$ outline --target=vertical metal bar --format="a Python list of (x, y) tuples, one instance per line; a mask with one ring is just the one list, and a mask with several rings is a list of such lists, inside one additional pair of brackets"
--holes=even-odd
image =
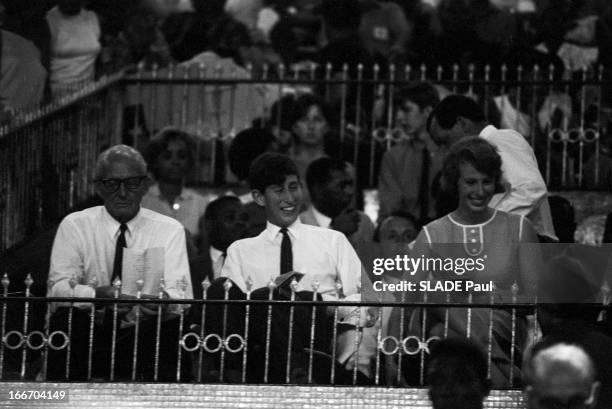
[[(154, 355), (154, 381), (156, 382), (158, 379), (159, 368), (160, 348), (161, 329), (162, 305), (161, 303), (158, 303), (157, 315), (156, 330), (155, 348)], [(158, 299), (160, 300), (164, 299), (165, 287), (165, 281), (162, 276), (158, 289)]]
[[(268, 382), (269, 367), (270, 354), (271, 332), (272, 309), (273, 305), (269, 303), (267, 313), (266, 333), (265, 348), (265, 357), (264, 374), (264, 378), (263, 382), (266, 383)], [(267, 286), (269, 291), (268, 296), (268, 301), (272, 301), (274, 289), (276, 288), (276, 285), (273, 276)]]
[[(93, 357), (94, 335), (94, 326), (96, 319), (96, 304), (92, 302), (89, 311), (89, 338), (87, 341), (88, 345), (87, 356), (87, 380), (90, 380), (92, 375), (93, 369)], [(90, 280), (89, 285), (94, 291), (98, 285), (98, 281), (95, 276)], [(47, 325), (47, 340), (49, 337), (49, 328)], [(51, 313), (48, 308), (47, 312), (51, 317)], [(53, 284), (51, 281), (49, 284), (49, 289)], [(46, 375), (44, 378), (47, 379)]]
[(580, 99), (580, 127), (578, 168), (578, 186), (582, 188), (583, 178), (583, 161), (584, 149), (585, 125), (584, 116), (585, 118), (586, 104), (586, 91), (587, 71), (586, 67), (583, 67), (582, 74), (581, 94)]
[(472, 308), (471, 306), (473, 302), (473, 295), (471, 292), (468, 296), (468, 302), (469, 306), (467, 310), (467, 321), (466, 338), (470, 339), (471, 335), (471, 326), (472, 312)]
[[(333, 326), (332, 341), (332, 360), (330, 378), (330, 384), (334, 386), (335, 380), (335, 369), (337, 350), (337, 339), (338, 311), (339, 307), (336, 305), (334, 308)], [(336, 297), (336, 301), (340, 299), (342, 284), (337, 280), (334, 287)]]
[[(202, 308), (200, 326), (200, 339), (203, 343), (205, 331), (206, 319), (206, 303), (202, 303)], [(204, 349), (202, 344), (199, 350), (198, 357), (198, 371), (197, 378), (198, 384), (202, 379), (203, 355)], [(211, 284), (207, 276), (206, 278), (201, 284), (203, 292), (202, 300), (207, 301), (207, 291)]]
[(436, 71), (436, 81), (439, 82), (442, 80), (443, 73), (443, 69), (442, 65), (438, 65)]
[[(151, 106), (150, 124), (151, 130), (155, 131), (159, 128), (158, 119), (159, 119), (158, 112), (158, 106), (157, 108), (158, 100), (158, 84), (154, 82), (151, 86), (153, 88), (151, 89), (152, 97), (149, 102)], [(155, 61), (152, 66), (152, 78), (157, 80), (158, 72), (158, 65)]]
[(8, 296), (8, 289), (10, 282), (8, 275), (4, 273), (1, 283), (3, 287), (3, 298), (4, 300), (2, 304), (2, 313), (1, 334), (0, 332), (1, 337), (0, 340), (3, 342), (0, 342), (0, 378), (3, 379), (4, 358), (4, 354), (5, 342), (4, 342), (6, 330), (6, 321), (7, 305), (6, 300)]
[[(514, 387), (514, 364), (515, 358), (516, 326), (516, 308), (512, 308), (511, 339), (510, 364), (510, 371), (509, 375), (510, 387)], [(516, 304), (517, 299), (517, 295), (519, 290), (518, 283), (514, 282), (511, 288), (512, 296), (512, 303)]]
[[(421, 338), (421, 342), (425, 344), (426, 340), (427, 314), (428, 310), (426, 306), (428, 302), (428, 293), (424, 291), (423, 296), (422, 322), (421, 325), (422, 329)], [(420, 364), (419, 383), (421, 386), (424, 385), (425, 353), (424, 348), (419, 348), (421, 349), (420, 354)]]
[[(551, 118), (548, 118), (546, 126), (547, 151), (546, 152), (546, 180), (547, 186), (550, 182), (551, 172), (552, 143), (551, 139), (553, 130), (552, 127)], [(549, 66), (548, 75), (549, 84), (548, 89), (548, 97), (552, 96), (553, 91), (554, 69), (554, 65), (550, 64)], [(547, 98), (548, 110), (549, 114), (552, 115), (552, 103), (549, 98)]]
[(475, 68), (474, 64), (469, 64), (468, 69), (468, 95), (475, 95), (474, 90), (474, 74)]
[[(118, 304), (115, 302), (113, 305), (112, 330), (111, 347), (110, 377), (110, 381), (114, 380), (115, 361), (116, 349), (116, 345), (118, 317)], [(113, 283), (114, 291), (114, 298), (117, 300), (120, 296), (121, 286), (122, 284), (120, 278), (116, 278)]]
[(424, 82), (427, 78), (427, 67), (425, 64), (421, 64), (420, 69), (420, 81)]
[(235, 112), (236, 92), (238, 85), (236, 84), (237, 74), (236, 67), (232, 67), (231, 76), (232, 82), (230, 86), (230, 90), (229, 113), (228, 111), (229, 119), (229, 134), (232, 138), (237, 132), (235, 129)]
[(532, 86), (531, 110), (531, 127), (529, 140), (531, 145), (535, 151), (536, 147), (535, 140), (536, 136), (538, 119), (537, 114), (537, 93), (538, 87), (536, 84), (539, 79), (539, 66), (534, 64), (533, 71), (533, 79), (534, 83)]
[[(522, 65), (518, 65), (516, 69), (517, 73), (517, 81), (516, 104), (516, 108), (517, 112), (515, 126), (515, 130), (519, 130), (520, 121), (522, 104), (521, 98), (522, 96), (522, 72), (523, 70)], [(530, 135), (522, 135), (526, 138), (530, 138)]]
[(330, 84), (332, 68), (332, 63), (328, 62), (325, 67), (325, 89), (324, 93), (325, 97), (325, 101), (330, 99)]
[[(136, 376), (138, 361), (138, 349), (139, 335), (140, 325), (141, 309), (140, 304), (136, 304), (135, 308), (135, 321), (134, 342), (133, 349), (132, 366), (132, 370), (131, 377), (132, 381), (136, 381)], [(139, 278), (136, 282), (137, 290), (136, 298), (141, 300), (142, 294), (142, 289), (144, 285), (144, 280)]]
[[(72, 333), (73, 312), (74, 306), (74, 302), (71, 302), (69, 307), (68, 324), (68, 338), (70, 341), (67, 346), (67, 356), (65, 368), (65, 376), (66, 380), (69, 380), (70, 374), (71, 353)], [(77, 282), (75, 275), (73, 275), (69, 281), (69, 284), (72, 291), (72, 297), (75, 297), (75, 289)], [(22, 374), (24, 370), (22, 366)]]
[[(450, 311), (449, 307), (445, 307), (444, 329), (443, 332), (444, 338), (448, 338), (449, 320), (449, 315)], [(448, 304), (451, 300), (450, 299), (450, 293), (447, 293), (445, 302)]]
[(390, 63), (389, 70), (389, 85), (387, 119), (387, 130), (386, 147), (387, 151), (391, 146), (391, 136), (393, 124), (394, 108), (393, 104), (394, 98), (394, 92), (395, 70), (395, 65)]
[[(359, 155), (360, 137), (361, 131), (363, 127), (361, 125), (361, 107), (363, 72), (363, 64), (359, 63), (357, 69), (357, 84), (356, 97), (355, 120), (355, 135), (353, 155), (353, 163), (356, 169), (359, 169), (358, 162)], [(358, 179), (359, 172), (355, 172), (355, 185), (360, 187)]]
[[(45, 382), (47, 379), (48, 364), (49, 342), (50, 326), (51, 308), (50, 303), (46, 301), (45, 326), (45, 338), (48, 342), (45, 342), (43, 353), (42, 372), (42, 378)], [(54, 284), (53, 280), (47, 280), (47, 294), (50, 294), (50, 291)], [(0, 380), (2, 377), (2, 372), (0, 366)], [(92, 377), (89, 375), (88, 380)], [(92, 309), (94, 304), (92, 302)], [(2, 338), (3, 340), (3, 333)]]
[[(187, 81), (183, 85), (182, 99), (181, 108), (181, 128), (184, 130), (187, 124), (187, 116), (189, 101), (189, 87)], [(183, 67), (183, 79), (188, 80), (190, 76), (191, 72), (191, 65), (187, 67)]]
[(167, 97), (168, 104), (167, 105), (167, 123), (164, 125), (170, 125), (174, 123), (174, 77), (176, 66), (171, 62), (169, 66), (168, 65), (167, 88), (168, 92)]
[(295, 307), (293, 303), (295, 302), (295, 296), (297, 289), (298, 282), (294, 278), (290, 284), (291, 290), (291, 296), (290, 301), (291, 301), (289, 317), (289, 327), (287, 351), (286, 374), (286, 383), (289, 384), (291, 379), (291, 367), (292, 349), (293, 335), (294, 315), (294, 311)]
[[(176, 381), (180, 382), (181, 378), (182, 360), (182, 349), (181, 340), (184, 328), (185, 314), (185, 308), (183, 304), (179, 305), (180, 310), (179, 315), (179, 327), (177, 337), (177, 360)], [(185, 295), (187, 287), (186, 277), (183, 277), (177, 284), (178, 289), (179, 287), (181, 299), (185, 300)]]
[(595, 180), (594, 182), (595, 186), (599, 187), (599, 164), (600, 160), (599, 156), (600, 150), (600, 141), (602, 128), (602, 120), (601, 109), (603, 102), (603, 74), (604, 70), (603, 65), (598, 65), (598, 88), (597, 111), (597, 124), (595, 144), (595, 174), (594, 176)]
[[(311, 321), (310, 336), (309, 353), (308, 376), (308, 383), (311, 384), (313, 375), (313, 356), (314, 350), (315, 332), (316, 310), (316, 306), (312, 304)], [(317, 294), (320, 283), (317, 279), (312, 283), (313, 297), (313, 301), (317, 301)]]
[[(381, 345), (382, 335), (382, 308), (378, 308), (378, 311), (376, 321), (378, 325), (377, 334), (377, 346)], [(381, 364), (380, 359), (380, 353), (377, 348), (375, 371), (375, 385), (379, 386), (380, 380), (380, 368)], [(398, 373), (401, 373), (401, 370), (398, 366)], [(402, 326), (403, 322), (400, 326)]]
[(224, 299), (226, 302), (223, 306), (222, 329), (222, 339), (224, 344), (221, 350), (220, 364), (219, 381), (223, 382), (224, 377), (225, 365), (225, 352), (227, 348), (226, 342), (227, 336), (227, 324), (228, 308), (229, 292), (233, 284), (230, 279), (226, 279), (223, 285), (224, 289)]
[[(489, 322), (488, 333), (487, 356), (487, 378), (491, 378), (492, 357), (492, 353), (493, 331), (493, 308), (489, 308)], [(492, 306), (494, 303), (494, 296), (495, 292), (493, 288), (490, 294), (490, 299), (489, 301)]]
[[(370, 163), (369, 172), (369, 187), (374, 185), (375, 156), (376, 146), (376, 140), (374, 136), (374, 131), (376, 127), (376, 116), (375, 105), (374, 103), (372, 109), (371, 122), (371, 126), (372, 134), (370, 140), (370, 158), (369, 165)], [(376, 84), (378, 80), (379, 70), (378, 64), (375, 64), (373, 70), (373, 84)]]
[(342, 67), (342, 74), (341, 95), (340, 120), (340, 148), (339, 157), (341, 160), (343, 159), (344, 145), (346, 126), (346, 111), (348, 86), (347, 82), (348, 76), (348, 64), (344, 63)]
[(453, 69), (452, 76), (452, 81), (453, 85), (452, 90), (453, 94), (456, 94), (457, 92), (457, 83), (458, 79), (459, 65), (457, 64), (453, 64), (452, 71)]
[[(398, 364), (398, 370), (396, 376), (396, 381), (397, 385), (401, 385), (402, 369), (402, 361), (403, 355), (398, 348), (398, 358), (397, 356)], [(400, 325), (399, 342), (402, 342), (404, 338), (404, 333), (405, 311), (405, 307), (401, 307), (400, 314)], [(405, 292), (402, 292), (401, 299), (401, 303), (404, 304), (405, 302)]]
[[(250, 304), (245, 305), (245, 321), (244, 344), (243, 354), (242, 371), (242, 377), (241, 379), (244, 384), (246, 381), (247, 368), (248, 346), (249, 330), (250, 320)], [(253, 284), (252, 280), (249, 276), (246, 282), (246, 288), (247, 290), (246, 295), (246, 299), (248, 302), (251, 298), (251, 292)]]

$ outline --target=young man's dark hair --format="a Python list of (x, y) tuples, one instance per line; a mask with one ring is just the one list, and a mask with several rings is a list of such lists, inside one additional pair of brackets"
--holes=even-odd
[(407, 101), (410, 101), (416, 104), (421, 110), (429, 106), (434, 107), (440, 102), (438, 91), (430, 82), (417, 82), (401, 88), (395, 93), (394, 101), (396, 106), (400, 106)]
[(257, 157), (250, 166), (248, 180), (249, 185), (252, 190), (258, 190), (263, 193), (268, 186), (283, 184), (287, 176), (294, 175), (299, 177), (299, 173), (295, 164), (288, 156), (280, 154), (267, 152)]
[(448, 338), (435, 343), (432, 349), (427, 370), (427, 383), (429, 387), (429, 393), (434, 409), (482, 409), (483, 401), (490, 392), (490, 382), (487, 376), (487, 360), (485, 354), (473, 341), (463, 338)]
[(249, 169), (254, 159), (263, 153), (270, 150), (271, 145), (275, 142), (274, 136), (266, 130), (255, 128), (250, 128), (242, 131), (237, 134), (231, 143), (228, 152), (228, 157), (230, 170), (242, 181), (247, 179), (249, 174)]
[(431, 125), (434, 118), (442, 129), (449, 129), (454, 126), (459, 117), (465, 118), (473, 122), (482, 122), (486, 120), (484, 112), (477, 102), (467, 96), (455, 94), (446, 97), (437, 105), (431, 113), (427, 121), (427, 130), (431, 133)]

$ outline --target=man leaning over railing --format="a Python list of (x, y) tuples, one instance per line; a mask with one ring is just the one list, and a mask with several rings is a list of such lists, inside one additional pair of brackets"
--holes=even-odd
[[(49, 297), (72, 297), (133, 299), (137, 295), (143, 298), (193, 298), (183, 226), (173, 219), (140, 207), (141, 200), (147, 189), (146, 163), (136, 149), (123, 145), (116, 145), (99, 155), (95, 170), (96, 191), (104, 202), (104, 206), (93, 207), (68, 215), (60, 224), (53, 246), (49, 276), (50, 282)], [(127, 304), (96, 304), (95, 326), (91, 303), (73, 303), (63, 302), (55, 304), (50, 322), (50, 333), (61, 331), (66, 334), (64, 348), (50, 348), (47, 370), (48, 379), (86, 379), (92, 377), (128, 378), (130, 373), (138, 379), (176, 379), (176, 347), (179, 337), (177, 313), (181, 310), (179, 305)], [(135, 330), (139, 333), (137, 348), (133, 347)]]

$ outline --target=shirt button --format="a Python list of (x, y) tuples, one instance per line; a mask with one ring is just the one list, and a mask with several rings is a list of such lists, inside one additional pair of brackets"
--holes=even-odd
[(475, 229), (471, 229), (470, 233), (474, 233), (472, 234), (476, 233), (476, 230)]
[(472, 239), (471, 240), (472, 243), (476, 243), (476, 239), (474, 238)]

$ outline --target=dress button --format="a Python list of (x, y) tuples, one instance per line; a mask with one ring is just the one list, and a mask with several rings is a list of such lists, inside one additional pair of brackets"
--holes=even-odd
[(476, 242), (476, 239), (472, 238), (474, 239), (471, 239), (471, 242), (474, 243)]
[(470, 232), (470, 233), (474, 233), (472, 234), (476, 233), (476, 230), (475, 229), (471, 229)]

